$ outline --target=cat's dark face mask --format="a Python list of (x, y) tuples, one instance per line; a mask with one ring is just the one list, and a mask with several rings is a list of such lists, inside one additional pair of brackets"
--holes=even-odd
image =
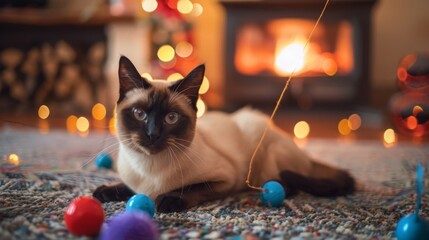
[(194, 135), (196, 116), (196, 102), (198, 99), (198, 91), (204, 76), (204, 65), (199, 66), (183, 79), (173, 83), (149, 81), (146, 79), (142, 78), (130, 61), (126, 57), (121, 57), (119, 70), (120, 92), (117, 111), (118, 121), (118, 136), (121, 142), (134, 150), (148, 154), (155, 154), (164, 150), (173, 151), (178, 151), (190, 145)]

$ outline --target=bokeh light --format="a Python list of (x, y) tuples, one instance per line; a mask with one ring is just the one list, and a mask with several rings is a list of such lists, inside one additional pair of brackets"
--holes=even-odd
[(422, 107), (418, 105), (417, 105), (413, 107), (413, 111), (411, 112), (413, 112), (413, 116), (416, 116), (420, 113), (424, 111)]
[(414, 116), (410, 116), (406, 118), (406, 127), (411, 130), (412, 130), (416, 129), (418, 125), (418, 121), (416, 117)]
[(308, 123), (305, 121), (299, 121), (299, 122), (295, 124), (294, 129), (294, 134), (296, 138), (301, 139), (305, 138), (309, 135), (310, 131), (310, 127)]
[(149, 13), (155, 11), (157, 9), (158, 5), (157, 1), (155, 0), (142, 0), (141, 4), (144, 11), (149, 12)]
[(348, 121), (348, 125), (350, 129), (354, 131), (360, 128), (361, 126), (361, 117), (357, 114), (353, 114), (349, 116)]
[(115, 116), (113, 117), (109, 120), (109, 130), (112, 135), (116, 136), (117, 131), (116, 130), (116, 118)]
[(389, 128), (390, 129), (385, 130), (384, 134), (383, 135), (384, 143), (386, 144), (390, 144), (388, 145), (396, 143), (397, 139), (396, 134), (394, 130)]
[(203, 100), (199, 98), (197, 101), (196, 106), (197, 104), (197, 117), (199, 118), (203, 116), (206, 110), (206, 106)]
[(88, 131), (89, 127), (89, 122), (87, 118), (83, 117), (79, 117), (76, 122), (76, 126), (78, 131), (80, 132), (84, 132)]
[(189, 42), (183, 41), (181, 42), (179, 42), (176, 46), (176, 54), (181, 57), (184, 58), (188, 57), (192, 54), (193, 50), (193, 46)]
[(208, 89), (209, 91), (210, 84), (208, 78), (204, 76), (204, 78), (199, 90), (199, 94), (203, 94), (207, 93)]
[(169, 75), (166, 80), (169, 81), (175, 81), (183, 79), (183, 76), (179, 73), (174, 73), (170, 75)]
[(13, 153), (9, 155), (8, 158), (8, 163), (10, 164), (17, 165), (15, 166), (19, 165), (20, 161), (19, 156), (17, 154)]
[(77, 131), (77, 120), (78, 118), (74, 115), (72, 115), (68, 117), (66, 121), (66, 127), (68, 132), (71, 133), (76, 133)]
[(193, 9), (191, 13), (192, 15), (196, 17), (200, 16), (203, 12), (203, 8), (201, 4), (197, 3), (194, 3), (193, 5)]
[(324, 71), (327, 75), (332, 76), (336, 74), (338, 69), (337, 63), (332, 59), (328, 58), (329, 59), (324, 60), (322, 67)]
[(180, 13), (184, 14), (188, 14), (188, 13), (192, 12), (194, 6), (190, 0), (179, 0), (177, 4), (177, 9)]
[(38, 110), (38, 115), (40, 119), (47, 119), (49, 117), (50, 113), (50, 112), (49, 108), (45, 105), (41, 105)]
[(338, 130), (340, 134), (345, 136), (346, 135), (350, 134), (351, 130), (350, 126), (349, 128), (350, 123), (349, 125), (349, 120), (347, 119), (343, 119), (339, 122), (338, 126)]
[(94, 119), (99, 120), (103, 120), (105, 118), (106, 114), (106, 109), (104, 105), (100, 103), (98, 103), (94, 105), (92, 109), (92, 115)]
[(148, 80), (152, 81), (153, 79), (153, 77), (148, 73), (144, 73), (140, 75), (142, 76), (140, 77), (142, 77)]
[(163, 62), (169, 62), (174, 59), (175, 51), (173, 47), (169, 45), (162, 45), (158, 50), (157, 55), (159, 59)]

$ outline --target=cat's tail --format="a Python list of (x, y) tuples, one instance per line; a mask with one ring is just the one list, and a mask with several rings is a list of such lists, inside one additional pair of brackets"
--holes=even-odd
[(311, 170), (309, 176), (303, 176), (298, 173), (286, 170), (280, 172), (280, 176), (282, 180), (286, 187), (293, 191), (298, 190), (317, 196), (324, 197), (329, 197), (346, 195), (355, 192), (355, 180), (347, 171), (339, 169), (313, 161)]

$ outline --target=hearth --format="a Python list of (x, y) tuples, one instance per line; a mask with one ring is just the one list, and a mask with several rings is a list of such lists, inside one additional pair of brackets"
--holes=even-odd
[(288, 77), (295, 67), (295, 73), (287, 95), (287, 103), (293, 103), (303, 107), (307, 107), (315, 105), (365, 104), (368, 99), (370, 87), (370, 17), (371, 9), (376, 0), (332, 0), (329, 5), (305, 52), (303, 50), (307, 38), (311, 31), (324, 4), (325, 0), (265, 0), (255, 1), (223, 0), (227, 15), (226, 27), (225, 70), (225, 97), (227, 108), (233, 108), (249, 104), (256, 105), (274, 102), (277, 98)]

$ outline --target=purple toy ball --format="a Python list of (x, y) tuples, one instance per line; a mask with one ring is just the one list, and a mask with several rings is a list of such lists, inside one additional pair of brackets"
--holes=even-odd
[(155, 240), (159, 238), (159, 234), (158, 229), (156, 225), (152, 220), (150, 216), (143, 212), (137, 211), (131, 212), (125, 212), (121, 214), (117, 215), (113, 217), (107, 222), (103, 225), (100, 236), (99, 240), (117, 240), (140, 239)]

